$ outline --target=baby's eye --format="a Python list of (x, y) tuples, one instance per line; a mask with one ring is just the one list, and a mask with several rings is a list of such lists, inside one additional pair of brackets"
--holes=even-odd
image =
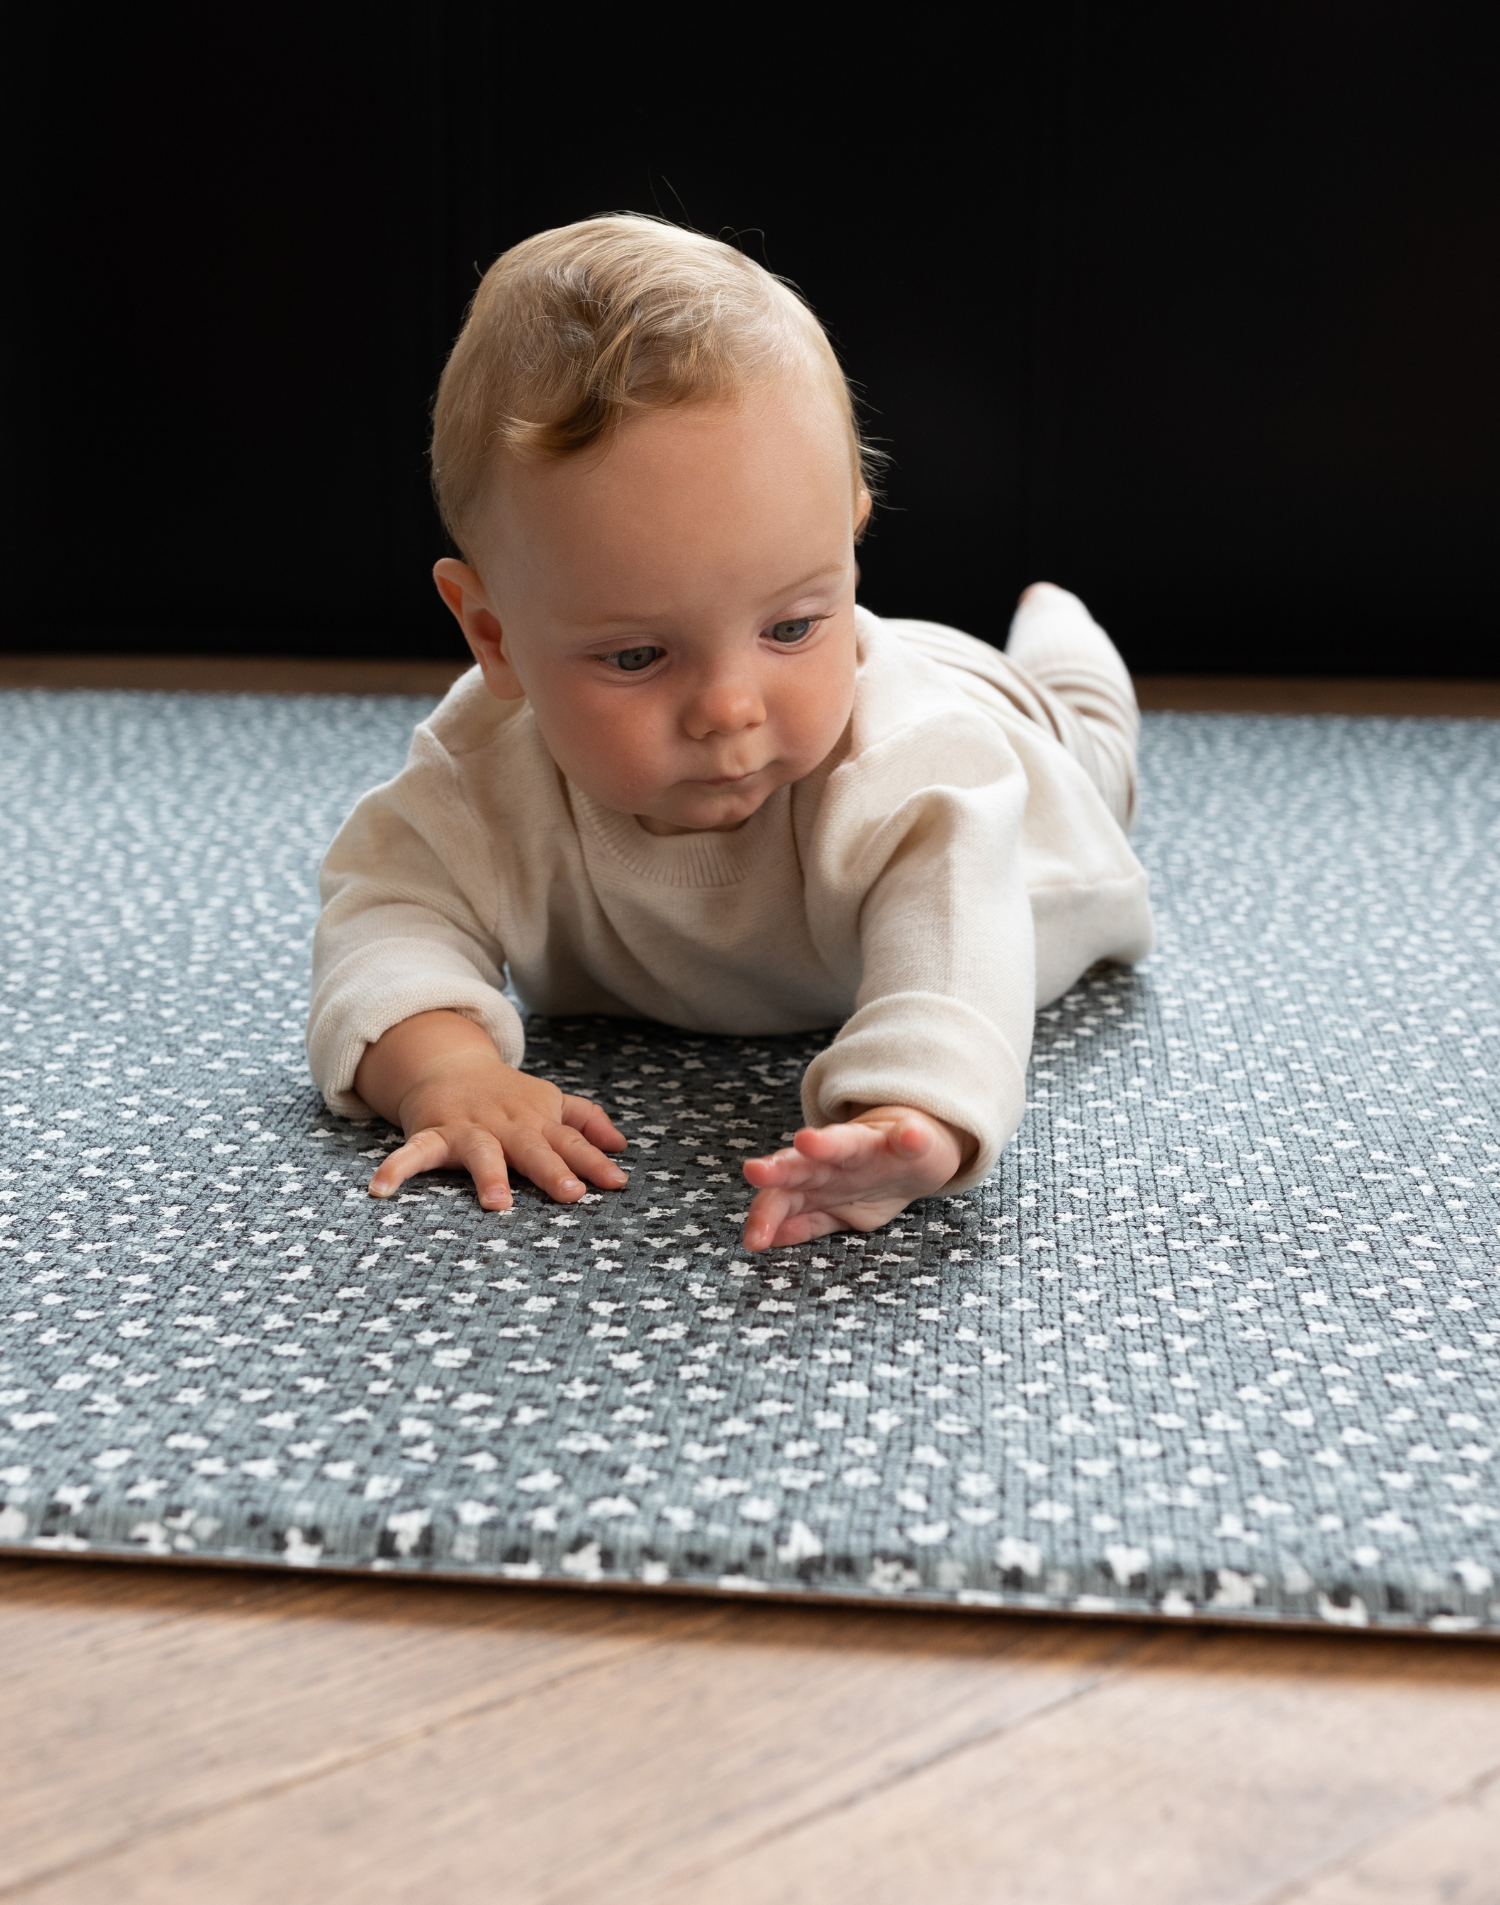
[(608, 654), (604, 658), (607, 663), (622, 672), (639, 672), (649, 668), (664, 651), (657, 646), (640, 646)]
[(788, 646), (795, 645), (806, 639), (820, 618), (799, 618), (799, 619), (780, 621), (770, 626), (765, 632), (773, 642)]

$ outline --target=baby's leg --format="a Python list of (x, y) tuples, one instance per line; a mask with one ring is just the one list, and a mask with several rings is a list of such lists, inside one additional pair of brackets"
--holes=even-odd
[(1005, 655), (1042, 690), (1058, 737), (1088, 773), (1117, 820), (1128, 831), (1134, 819), (1139, 714), (1128, 670), (1106, 633), (1095, 623), (1080, 598), (1049, 583), (1036, 583), (1025, 591), (1012, 621)]

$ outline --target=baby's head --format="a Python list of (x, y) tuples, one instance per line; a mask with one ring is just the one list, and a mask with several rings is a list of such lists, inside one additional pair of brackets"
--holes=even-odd
[(854, 546), (871, 506), (849, 388), (818, 321), (786, 287), (730, 246), (642, 217), (616, 215), (540, 234), (504, 254), (484, 277), (439, 386), (433, 441), (433, 481), (446, 525), (465, 558), (439, 561), (434, 576), (497, 697), (527, 697), (557, 765), (590, 796), (659, 833), (735, 827), (776, 788), (805, 776), (833, 749), (848, 719), (855, 686)]

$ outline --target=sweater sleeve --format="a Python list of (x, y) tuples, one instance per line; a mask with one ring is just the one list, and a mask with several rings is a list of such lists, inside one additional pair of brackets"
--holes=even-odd
[[(842, 1121), (858, 1106), (901, 1103), (926, 1112), (973, 1135), (978, 1151), (948, 1189), (964, 1189), (983, 1180), (1021, 1120), (1035, 1004), (1035, 935), (1020, 843), (1028, 789), (1021, 763), (992, 725), (960, 714), (941, 731), (930, 728), (884, 744), (843, 794), (832, 830), (865, 838), (839, 882), (857, 893), (861, 978), (854, 1011), (830, 1046), (810, 1065), (803, 1082), (803, 1113), (813, 1125)], [(859, 813), (884, 816), (860, 826)]]
[(525, 1043), (521, 1017), (502, 992), (505, 952), (487, 922), (495, 917), (492, 863), (448, 753), (431, 734), (419, 728), (408, 766), (397, 779), (363, 797), (335, 838), (322, 865), (320, 884), (323, 907), (314, 938), (312, 994), (306, 1047), (313, 1075), (331, 1109), (348, 1116), (370, 1115), (352, 1086), (364, 1050), (394, 1024), (421, 1012), (446, 1008), (461, 1013), (486, 1030), (507, 1063), (520, 1064)]

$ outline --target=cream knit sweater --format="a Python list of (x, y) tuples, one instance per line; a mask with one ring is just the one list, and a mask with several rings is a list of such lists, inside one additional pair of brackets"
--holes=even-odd
[(765, 1035), (840, 1026), (802, 1080), (803, 1114), (812, 1125), (841, 1120), (852, 1107), (891, 1103), (922, 1109), (976, 1136), (979, 1152), (952, 1189), (982, 1180), (1021, 1119), (1033, 1014), (1100, 958), (1138, 960), (1152, 944), (1146, 876), (1124, 838), (1133, 792), (1135, 709), (1124, 665), (1075, 598), (1058, 595), (1014, 627), (1009, 657), (952, 630), (858, 613), (859, 675), (852, 718), (836, 750), (809, 777), (774, 794), (738, 831), (659, 837), (580, 792), (554, 766), (526, 701), (497, 702), (473, 669), (416, 731), (405, 770), (360, 800), (323, 862), (308, 1047), (313, 1074), (334, 1111), (368, 1115), (351, 1086), (365, 1047), (398, 1021), (427, 1009), (455, 1009), (485, 1028), (508, 1064), (523, 1059), (523, 1020), (501, 991), (507, 967), (516, 994), (538, 1013), (642, 1016), (698, 1032)]

